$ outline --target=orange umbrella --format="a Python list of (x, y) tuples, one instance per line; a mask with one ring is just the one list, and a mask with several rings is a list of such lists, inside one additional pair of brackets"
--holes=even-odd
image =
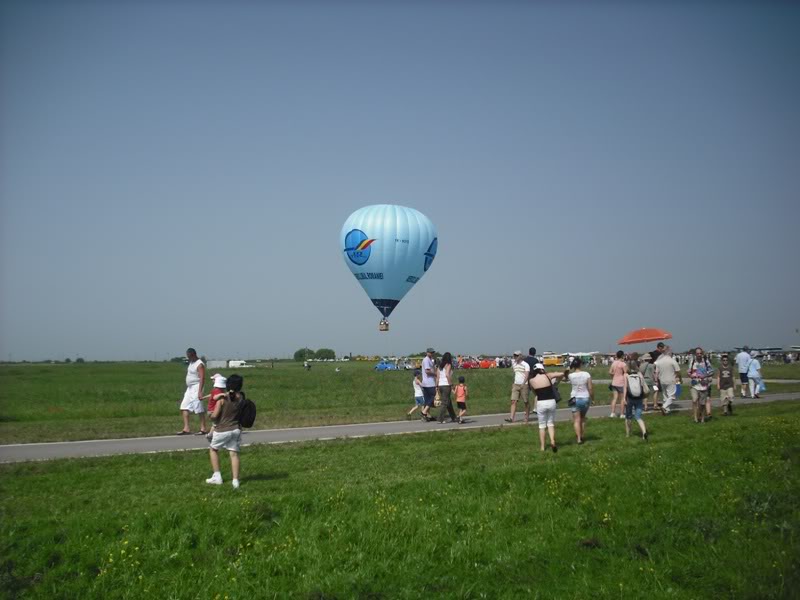
[(672, 338), (672, 334), (665, 330), (657, 328), (642, 328), (630, 332), (618, 341), (617, 344), (622, 345), (636, 344), (664, 340)]

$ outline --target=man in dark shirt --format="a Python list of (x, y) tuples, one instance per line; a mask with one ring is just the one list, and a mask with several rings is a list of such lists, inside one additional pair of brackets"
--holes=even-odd
[(656, 350), (652, 351), (649, 353), (652, 358), (653, 365), (663, 353), (665, 348), (665, 344), (663, 342), (659, 342), (656, 347)]
[[(536, 352), (536, 347), (530, 347), (528, 356), (524, 360), (528, 363), (531, 368), (531, 374), (534, 370), (534, 365), (542, 362), (541, 358), (537, 357)], [(531, 377), (535, 376), (532, 373)]]

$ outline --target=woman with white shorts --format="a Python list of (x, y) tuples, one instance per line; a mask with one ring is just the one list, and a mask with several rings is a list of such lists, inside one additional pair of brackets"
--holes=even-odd
[(528, 382), (535, 394), (534, 409), (537, 413), (539, 429), (540, 446), (541, 452), (545, 450), (546, 430), (549, 435), (551, 448), (555, 454), (558, 450), (555, 439), (555, 423), (556, 405), (554, 385), (565, 376), (561, 373), (547, 373), (542, 363), (536, 363), (533, 370), (535, 374)]

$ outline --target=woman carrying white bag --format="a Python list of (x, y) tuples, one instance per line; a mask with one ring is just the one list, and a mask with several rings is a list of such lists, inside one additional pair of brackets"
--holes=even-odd
[(751, 359), (748, 364), (747, 373), (751, 397), (758, 398), (760, 393), (767, 390), (761, 374), (761, 365), (757, 358), (757, 354), (754, 350), (751, 354)]

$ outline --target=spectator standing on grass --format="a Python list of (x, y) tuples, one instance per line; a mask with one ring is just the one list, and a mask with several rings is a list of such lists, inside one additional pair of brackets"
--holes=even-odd
[(691, 394), (695, 423), (702, 423), (711, 418), (711, 399), (709, 393), (709, 386), (713, 373), (713, 369), (709, 361), (701, 347), (697, 347), (693, 357), (689, 360), (688, 374), (691, 379)]
[(424, 400), (423, 407), (421, 411), (421, 419), (424, 421), (430, 421), (432, 418), (429, 413), (433, 405), (436, 391), (436, 368), (433, 356), (434, 356), (435, 350), (429, 347), (426, 351), (426, 355), (422, 362), (422, 389)]
[(727, 353), (721, 356), (721, 363), (716, 375), (716, 381), (717, 387), (720, 391), (720, 400), (723, 411), (723, 416), (728, 416), (733, 414), (733, 409), (732, 402), (735, 396), (733, 370)]
[(176, 435), (190, 435), (189, 414), (198, 414), (200, 417), (200, 430), (196, 435), (206, 435), (206, 418), (205, 409), (201, 399), (203, 395), (203, 389), (205, 377), (205, 366), (198, 356), (194, 348), (188, 348), (186, 352), (186, 356), (189, 362), (185, 379), (186, 389), (180, 407), (183, 419), (183, 429)]
[(570, 399), (570, 404), (573, 417), (573, 423), (578, 445), (583, 444), (585, 437), (585, 430), (586, 416), (593, 399), (594, 393), (591, 374), (582, 369), (583, 364), (581, 358), (577, 357), (570, 363), (571, 371), (565, 372), (572, 387)]
[[(514, 375), (511, 394), (510, 417), (505, 419), (506, 422), (513, 423), (515, 419), (517, 403), (521, 398), (526, 405), (526, 410), (528, 405), (528, 387), (531, 368), (528, 363), (522, 359), (521, 351), (514, 351), (513, 358), (512, 368)], [(526, 424), (529, 419), (529, 408), (526, 412)]]
[[(528, 375), (529, 379), (533, 376), (535, 363), (543, 363), (543, 360), (537, 355), (535, 347), (530, 347), (529, 349), (528, 356), (524, 360), (529, 366), (530, 370)], [(525, 419), (526, 423), (529, 422), (530, 406), (529, 392), (530, 386), (526, 386), (525, 409)]]
[[(213, 387), (209, 395), (202, 397), (208, 399), (207, 411), (210, 416), (213, 412), (219, 399), (226, 393), (226, 378), (218, 373), (213, 375), (212, 374)], [(214, 428), (213, 422), (212, 422), (209, 433), (207, 433), (208, 440), (211, 441)]]
[(758, 399), (760, 396), (761, 388), (763, 381), (761, 373), (761, 365), (757, 357), (758, 355), (756, 351), (751, 351), (751, 359), (747, 367), (747, 374), (751, 397)]
[(624, 392), (626, 400), (625, 405), (625, 423), (626, 437), (630, 437), (631, 421), (635, 418), (639, 427), (643, 441), (649, 440), (646, 427), (642, 417), (643, 402), (649, 392), (648, 386), (639, 370), (639, 365), (637, 360), (631, 360), (628, 364), (628, 372), (625, 376), (625, 381)]
[(652, 408), (655, 409), (657, 405), (656, 399), (657, 397), (657, 387), (655, 383), (655, 368), (653, 364), (651, 355), (648, 353), (642, 356), (639, 370), (649, 390), (650, 390), (644, 399), (644, 411), (648, 411), (649, 407), (649, 400), (652, 400)]
[(663, 342), (659, 342), (656, 346), (656, 349), (650, 352), (649, 354), (651, 358), (651, 363), (655, 363), (665, 351), (666, 346)]
[(458, 384), (455, 389), (455, 393), (456, 403), (459, 410), (458, 419), (459, 424), (462, 424), (467, 411), (467, 402), (469, 398), (469, 391), (467, 386), (465, 383), (465, 377), (461, 375), (458, 379)]
[(740, 380), (740, 389), (741, 397), (745, 398), (749, 380), (748, 377), (748, 368), (751, 358), (749, 348), (746, 344), (741, 351), (736, 355), (735, 360), (738, 369)]
[(677, 388), (677, 383), (682, 382), (681, 375), (680, 366), (673, 356), (672, 351), (670, 347), (666, 347), (665, 350), (659, 357), (655, 364), (656, 376), (663, 400), (661, 411), (663, 415), (667, 415), (671, 413), (671, 406), (675, 400)]
[(445, 352), (442, 356), (436, 372), (436, 379), (441, 403), (438, 418), (438, 422), (442, 425), (445, 421), (445, 414), (449, 415), (451, 422), (457, 422), (457, 418), (453, 408), (451, 396), (452, 384), (452, 357), (450, 352)]
[(625, 401), (623, 391), (625, 383), (625, 376), (628, 371), (627, 365), (624, 361), (624, 352), (620, 350), (616, 354), (616, 358), (612, 363), (609, 370), (609, 374), (613, 377), (611, 382), (612, 394), (610, 418), (616, 417), (615, 408), (618, 401), (620, 402), (620, 412), (619, 417), (621, 417), (624, 409), (624, 405)]
[(213, 472), (212, 477), (206, 479), (206, 483), (220, 486), (223, 482), (220, 467), (219, 450), (223, 448), (229, 451), (232, 473), (232, 485), (234, 489), (238, 489), (240, 485), (240, 459), (239, 455), (240, 449), (241, 427), (239, 423), (239, 412), (240, 404), (245, 397), (242, 391), (243, 379), (240, 375), (234, 374), (227, 378), (225, 395), (219, 399), (211, 416), (214, 426), (214, 430), (210, 446), (210, 460)]
[(529, 380), (529, 384), (535, 393), (534, 407), (537, 413), (539, 430), (540, 446), (541, 451), (545, 451), (546, 431), (549, 435), (551, 448), (555, 454), (558, 450), (555, 438), (556, 393), (555, 386), (559, 380), (564, 377), (564, 373), (547, 373), (542, 363), (536, 363), (534, 377)]
[(424, 397), (422, 389), (422, 375), (421, 370), (418, 369), (414, 371), (412, 384), (414, 393), (415, 405), (408, 411), (407, 416), (411, 416), (417, 409), (422, 409), (424, 406)]

